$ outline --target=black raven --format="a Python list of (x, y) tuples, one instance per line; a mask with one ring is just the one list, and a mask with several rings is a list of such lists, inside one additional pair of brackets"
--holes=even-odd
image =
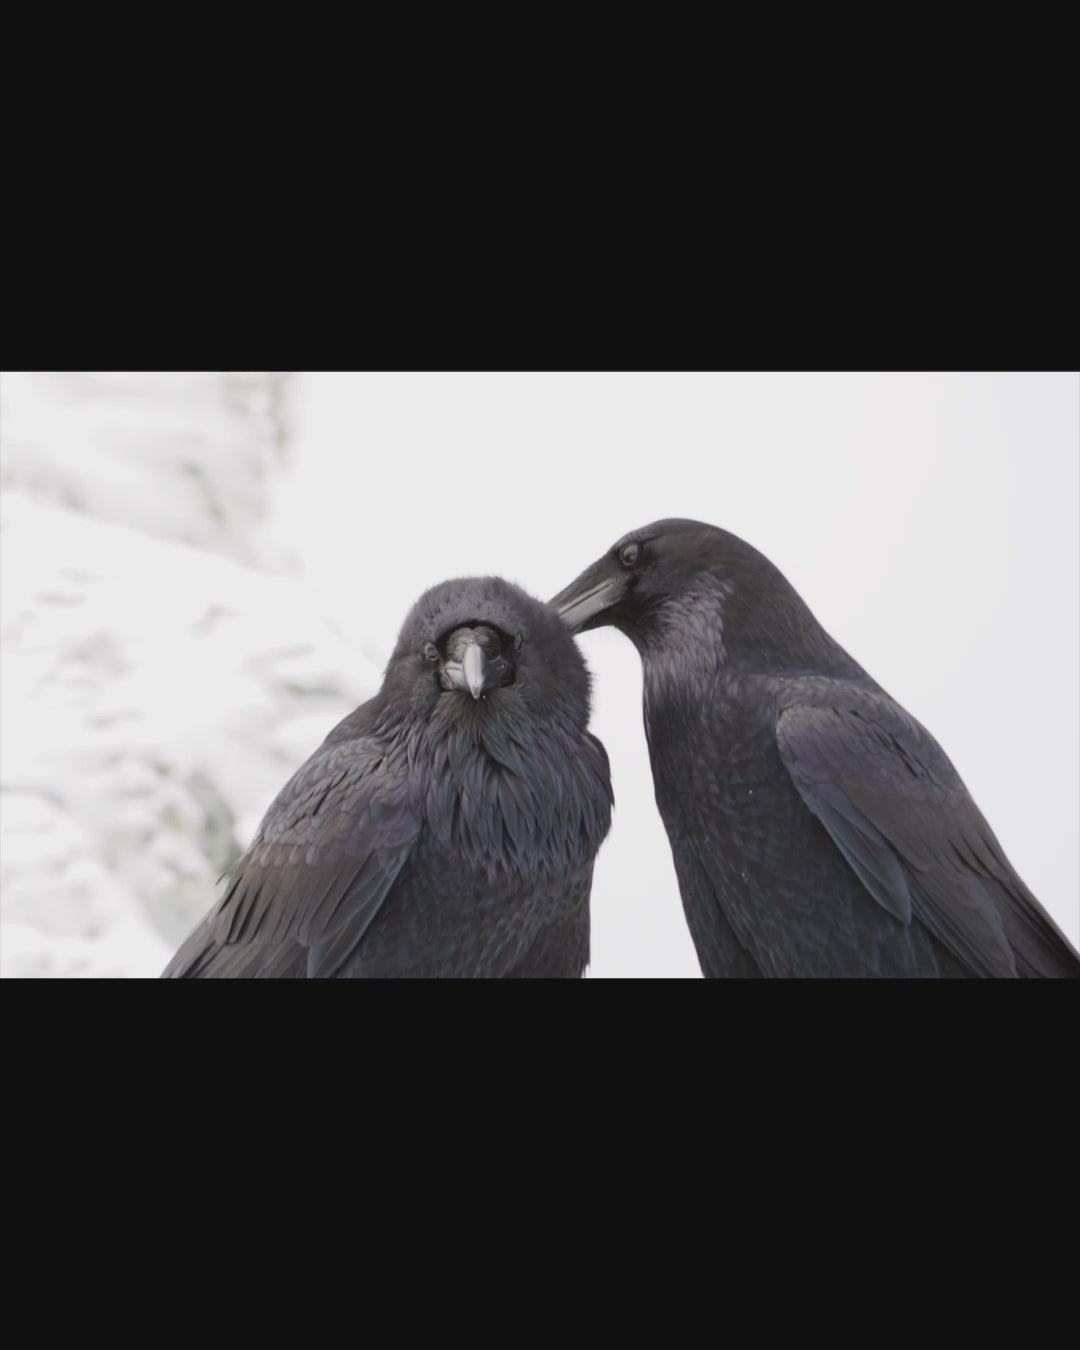
[(877, 976), (1079, 976), (1080, 959), (1013, 868), (951, 763), (934, 739), (827, 634), (783, 575), (758, 551), (730, 533), (693, 520), (667, 519), (628, 534), (551, 601), (574, 632), (612, 624), (633, 641), (642, 659), (645, 724), (657, 802), (668, 834), (689, 929), (706, 977)]
[(378, 694), (345, 718), (283, 788), (263, 819), (253, 843), (231, 871), (227, 892), (166, 967), (166, 977), (578, 977), (589, 963), (589, 899), (594, 858), (609, 829), (612, 799), (607, 754), (588, 729), (589, 673), (571, 635), (552, 609), (499, 577), (449, 580), (426, 591), (407, 616)]

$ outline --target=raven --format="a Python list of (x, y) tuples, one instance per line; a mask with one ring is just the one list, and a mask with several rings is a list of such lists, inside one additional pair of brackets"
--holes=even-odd
[(936, 741), (827, 634), (780, 571), (756, 549), (728, 532), (693, 520), (667, 519), (631, 532), (551, 601), (574, 633), (612, 624), (633, 641), (642, 659), (645, 726), (658, 805), (669, 839), (688, 924), (705, 977), (795, 977), (1080, 976), (1080, 957), (1016, 873), (953, 766)]
[(609, 829), (613, 799), (606, 751), (587, 730), (590, 679), (575, 641), (552, 609), (499, 577), (449, 580), (426, 591), (407, 616), (378, 693), (338, 724), (277, 795), (251, 845), (232, 870), (225, 894), (167, 965), (164, 977), (578, 977), (589, 963), (589, 899), (594, 858)]

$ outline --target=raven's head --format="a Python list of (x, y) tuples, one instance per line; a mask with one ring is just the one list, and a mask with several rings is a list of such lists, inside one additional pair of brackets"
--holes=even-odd
[(612, 624), (632, 639), (643, 654), (685, 649), (689, 644), (710, 647), (719, 660), (751, 661), (769, 666), (791, 666), (807, 659), (809, 653), (832, 656), (839, 652), (779, 570), (761, 553), (735, 535), (705, 523), (687, 519), (665, 519), (628, 533), (550, 601), (573, 633)]
[(589, 717), (589, 678), (585, 663), (568, 630), (553, 609), (515, 585), (495, 576), (447, 580), (424, 593), (407, 616), (386, 672), (386, 687), (407, 698), (413, 707), (433, 709), (444, 698), (482, 705), (478, 712), (520, 708), (533, 717), (557, 710), (583, 729)]
[(612, 624), (636, 638), (660, 621), (665, 608), (687, 590), (706, 580), (715, 580), (722, 587), (727, 571), (724, 561), (730, 545), (742, 542), (713, 526), (687, 519), (665, 519), (628, 533), (550, 602), (574, 633)]

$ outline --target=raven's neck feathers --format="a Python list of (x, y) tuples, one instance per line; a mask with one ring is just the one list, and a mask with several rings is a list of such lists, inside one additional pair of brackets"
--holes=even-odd
[[(442, 701), (429, 722), (414, 725), (409, 744), (410, 775), (418, 807), (437, 838), (491, 878), (506, 872), (524, 880), (560, 875), (591, 860), (610, 828), (612, 797), (605, 752), (566, 717), (553, 716), (539, 722), (508, 701), (501, 708), (459, 699)], [(497, 693), (486, 701), (494, 705)]]
[(780, 675), (807, 672), (844, 678), (866, 678), (864, 671), (822, 627), (801, 597), (772, 564), (759, 554), (759, 566), (740, 568), (738, 578), (702, 572), (684, 591), (667, 599), (641, 635), (634, 635), (646, 666), (657, 661), (711, 673)]

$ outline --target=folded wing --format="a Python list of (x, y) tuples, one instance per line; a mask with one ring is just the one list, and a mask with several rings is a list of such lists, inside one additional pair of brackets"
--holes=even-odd
[(812, 681), (801, 702), (797, 695), (778, 715), (777, 734), (780, 755), (804, 801), (818, 817), (872, 898), (902, 922), (920, 921), (969, 971), (982, 976), (1080, 976), (1080, 958), (1011, 866), (998, 841), (942, 749), (919, 723), (883, 692), (836, 681)]
[(180, 949), (164, 972), (164, 977), (332, 977), (355, 951), (405, 863), (420, 831), (420, 819), (410, 805), (405, 765), (392, 762), (377, 739), (364, 737), (323, 746), (295, 774), (269, 809), (250, 848), (233, 868), (226, 894)]

